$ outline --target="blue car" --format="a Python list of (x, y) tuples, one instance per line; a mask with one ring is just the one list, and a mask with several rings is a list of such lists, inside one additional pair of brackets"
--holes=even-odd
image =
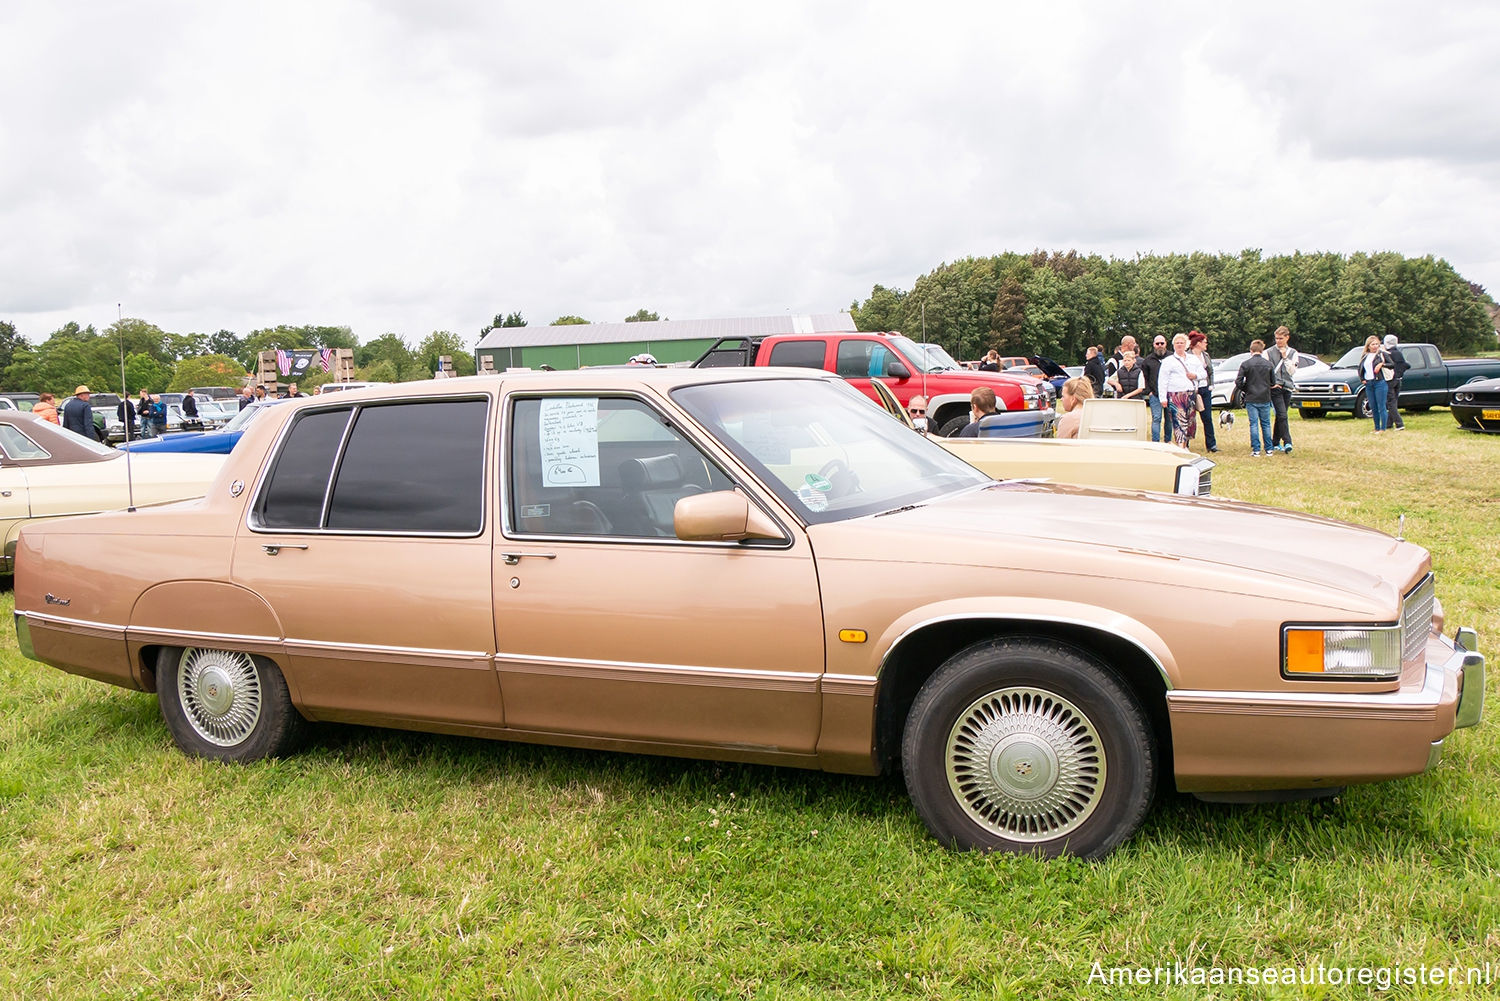
[(287, 401), (279, 398), (268, 398), (253, 403), (244, 408), (223, 428), (210, 431), (192, 431), (172, 433), (156, 438), (134, 440), (117, 447), (137, 452), (166, 452), (226, 454), (231, 451), (250, 423), (267, 408)]

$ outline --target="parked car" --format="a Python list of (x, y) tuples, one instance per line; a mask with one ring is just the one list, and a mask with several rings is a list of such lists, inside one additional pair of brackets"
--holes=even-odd
[[(1401, 343), (1399, 347), (1409, 368), (1403, 374), (1399, 402), (1400, 408), (1409, 412), (1426, 410), (1435, 405), (1447, 405), (1454, 390), (1471, 381), (1500, 377), (1500, 359), (1444, 359), (1435, 345), (1421, 343)], [(1321, 375), (1299, 376), (1292, 401), (1304, 418), (1317, 418), (1331, 412), (1344, 412), (1368, 419), (1371, 415), (1359, 369), (1360, 358), (1364, 352), (1364, 345), (1356, 345), (1333, 363), (1330, 371)]]
[(148, 439), (139, 439), (121, 444), (120, 448), (139, 453), (167, 452), (190, 453), (227, 454), (234, 448), (251, 422), (273, 406), (287, 401), (282, 398), (268, 398), (248, 405), (220, 428), (209, 430), (182, 431)]
[(226, 400), (234, 403), (239, 393), (238, 388), (223, 386), (207, 386), (205, 387), (193, 387), (188, 390), (196, 395), (208, 397), (215, 400)]
[[(1212, 471), (1217, 463), (1171, 444), (1137, 441), (1061, 440), (1054, 438), (937, 438), (937, 444), (995, 479), (1045, 479), (1053, 482), (1127, 489), (1150, 490), (1206, 497), (1212, 493)], [(910, 415), (882, 384), (880, 406), (907, 427), (916, 430)]]
[(991, 479), (921, 435), (910, 433), (821, 371), (640, 368), (442, 379), (288, 402), (256, 420), (201, 501), (26, 526), (16, 555), (15, 618), (21, 652), (70, 672), (157, 695), (168, 731), (186, 753), (244, 762), (291, 752), (314, 719), (584, 747), (694, 756), (872, 774), (900, 767), (918, 814), (943, 844), (1049, 855), (1104, 856), (1138, 830), (1160, 781), (1211, 800), (1304, 797), (1432, 769), (1449, 734), (1482, 716), (1484, 659), (1471, 629), (1446, 638), (1429, 552), (1411, 542), (1333, 520), (1222, 500)]
[[(166, 412), (165, 434), (201, 431), (210, 429), (223, 419), (221, 410), (212, 409), (206, 415), (202, 413), (197, 417), (187, 417), (178, 402), (167, 402), (167, 394), (162, 394)], [(96, 425), (102, 424), (106, 444), (126, 445), (126, 429), (118, 417), (117, 408), (95, 408)], [(140, 438), (138, 429), (132, 433), (130, 444), (153, 439)]]
[(763, 338), (721, 337), (692, 364), (694, 368), (752, 366), (779, 366), (819, 370), (839, 375), (874, 401), (874, 382), (882, 382), (905, 404), (918, 394), (928, 400), (929, 414), (938, 433), (952, 437), (968, 423), (972, 391), (988, 386), (996, 394), (997, 423), (1010, 424), (1014, 433), (1037, 435), (1051, 426), (1052, 419), (1039, 420), (1036, 411), (1052, 412), (1053, 393), (1050, 384), (1033, 376), (1009, 372), (952, 371), (943, 359), (932, 359), (929, 352), (901, 334), (878, 332), (834, 332), (830, 333), (774, 335)]
[(7, 399), (17, 410), (30, 411), (39, 398), (40, 393), (22, 392), (4, 392), (0, 394), (0, 399)]
[[(1235, 391), (1235, 382), (1240, 364), (1251, 356), (1249, 351), (1214, 361), (1212, 400), (1214, 407), (1222, 409), (1238, 409), (1244, 407), (1243, 394)], [(1300, 381), (1304, 375), (1310, 378), (1328, 372), (1331, 367), (1315, 355), (1299, 351), (1297, 359), (1297, 377)]]
[(4, 547), (0, 559), (0, 573), (10, 574), (18, 532), (23, 525), (45, 519), (124, 508), (133, 501), (138, 506), (201, 496), (223, 463), (220, 457), (166, 457), (133, 463), (129, 469), (121, 453), (27, 413), (7, 409), (0, 412), (0, 537)]
[(329, 382), (315, 388), (313, 396), (329, 393), (369, 387), (387, 385), (380, 382), (348, 381), (346, 382)]
[(1473, 381), (1457, 388), (1450, 394), (1449, 407), (1460, 428), (1493, 433), (1500, 432), (1500, 378)]

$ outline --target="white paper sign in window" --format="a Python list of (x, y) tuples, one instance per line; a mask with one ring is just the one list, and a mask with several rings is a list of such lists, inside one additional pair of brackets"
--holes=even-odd
[(598, 424), (598, 398), (557, 398), (542, 401), (539, 424), (539, 450), (542, 461), (543, 487), (591, 487), (600, 486)]

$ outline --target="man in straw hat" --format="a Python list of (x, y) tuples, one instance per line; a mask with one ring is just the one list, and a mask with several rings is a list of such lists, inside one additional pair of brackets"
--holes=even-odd
[(100, 436), (93, 419), (93, 412), (90, 403), (90, 389), (85, 385), (79, 385), (75, 390), (74, 396), (65, 403), (62, 409), (61, 422), (62, 427), (91, 440), (100, 441)]

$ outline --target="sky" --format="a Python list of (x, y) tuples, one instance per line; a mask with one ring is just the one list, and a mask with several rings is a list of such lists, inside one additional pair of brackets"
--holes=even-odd
[(348, 325), (362, 342), (393, 331), (414, 344), (434, 330), (457, 331), (472, 345), (493, 315), (518, 311), (534, 326), (566, 314), (613, 322), (643, 308), (677, 319), (836, 312), (866, 298), (875, 284), (904, 289), (945, 260), (1040, 248), (1125, 257), (1176, 252), (1386, 251), (1440, 257), (1500, 298), (1500, 131), (1492, 121), (1500, 83), (1500, 5), (1480, 2), (1036, 3), (755, 2), (514, 3), (509, 0), (262, 0), (254, 4), (5, 0), (0, 14), (0, 315), (35, 343), (69, 320), (104, 328), (123, 312), (176, 333), (252, 330), (279, 324)]

